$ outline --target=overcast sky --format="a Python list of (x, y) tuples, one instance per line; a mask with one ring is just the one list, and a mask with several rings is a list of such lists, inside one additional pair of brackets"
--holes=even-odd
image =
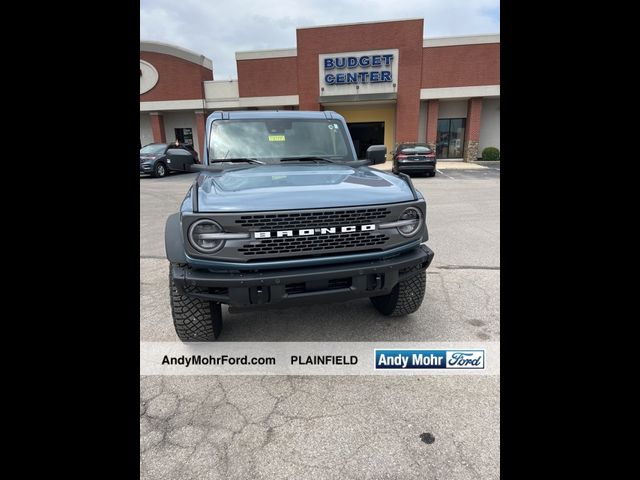
[(279, 0), (274, 2), (267, 0), (140, 0), (140, 38), (174, 44), (194, 51), (213, 60), (215, 80), (237, 79), (235, 56), (235, 51), (284, 48), (296, 48), (296, 28), (319, 25), (412, 18), (424, 18), (424, 37), (495, 33), (499, 33), (499, 0), (371, 0), (367, 1), (349, 0)]

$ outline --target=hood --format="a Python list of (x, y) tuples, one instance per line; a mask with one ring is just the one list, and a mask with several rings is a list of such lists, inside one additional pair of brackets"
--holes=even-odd
[(276, 164), (278, 165), (255, 166), (218, 173), (200, 172), (198, 205), (201, 212), (232, 211), (248, 212), (253, 211), (324, 208), (396, 203), (413, 200), (413, 194), (409, 186), (404, 180), (389, 173), (370, 168), (366, 166), (358, 167), (336, 164)]

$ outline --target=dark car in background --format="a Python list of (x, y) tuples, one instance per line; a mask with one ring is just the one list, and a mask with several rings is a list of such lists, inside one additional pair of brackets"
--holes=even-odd
[(397, 145), (393, 152), (392, 158), (393, 162), (392, 169), (393, 173), (425, 173), (432, 177), (436, 175), (436, 153), (425, 143), (404, 143)]
[(153, 143), (144, 146), (140, 150), (140, 173), (147, 173), (154, 177), (163, 177), (174, 171), (190, 172), (191, 165), (200, 163), (196, 152), (190, 145), (179, 145), (163, 143)]

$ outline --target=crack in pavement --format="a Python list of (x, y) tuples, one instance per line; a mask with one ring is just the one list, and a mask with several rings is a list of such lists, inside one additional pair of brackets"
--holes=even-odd
[(455, 447), (456, 451), (459, 456), (461, 460), (461, 465), (468, 470), (474, 475), (474, 478), (482, 480), (482, 477), (476, 469), (469, 460), (462, 450), (463, 448), (460, 441), (453, 440), (452, 442)]
[[(403, 478), (423, 478), (425, 473), (432, 471), (433, 456), (425, 457), (423, 447), (412, 441), (416, 428), (424, 429), (423, 407), (417, 407), (415, 412), (400, 408), (391, 410), (380, 407), (375, 396), (353, 397), (363, 387), (369, 392), (379, 382), (372, 379), (350, 379), (355, 385), (345, 387), (338, 376), (321, 380), (302, 377), (262, 377), (248, 377), (242, 381), (224, 377), (210, 377), (186, 379), (159, 377), (141, 377), (141, 456), (140, 473), (142, 479), (249, 478), (279, 478), (304, 478), (311, 475), (318, 480), (361, 478), (354, 472), (373, 461), (388, 474), (397, 467), (390, 460), (398, 451), (404, 464)], [(471, 438), (460, 442), (447, 458), (465, 467), (472, 478), (493, 478), (493, 467), (470, 457), (466, 447)], [(457, 389), (430, 397), (434, 405), (450, 401)], [(406, 380), (389, 379), (387, 387), (392, 396)], [(495, 398), (492, 391), (475, 398)], [(406, 393), (397, 397), (400, 402)]]
[(456, 315), (456, 320), (460, 321), (464, 318), (464, 313), (454, 306), (451, 298), (446, 284), (445, 285), (445, 280), (443, 276), (439, 276), (440, 281), (442, 290), (443, 291), (446, 303), (452, 313)]

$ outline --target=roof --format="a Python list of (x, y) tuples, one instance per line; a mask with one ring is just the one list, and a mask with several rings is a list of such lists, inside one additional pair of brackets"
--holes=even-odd
[(303, 119), (342, 119), (342, 116), (333, 111), (308, 111), (286, 110), (241, 110), (239, 111), (214, 111), (208, 118), (209, 120), (220, 119), (259, 119), (280, 118)]
[(183, 59), (199, 65), (211, 70), (213, 69), (213, 65), (212, 60), (198, 53), (175, 45), (153, 41), (146, 41), (140, 40), (140, 51), (160, 53)]

